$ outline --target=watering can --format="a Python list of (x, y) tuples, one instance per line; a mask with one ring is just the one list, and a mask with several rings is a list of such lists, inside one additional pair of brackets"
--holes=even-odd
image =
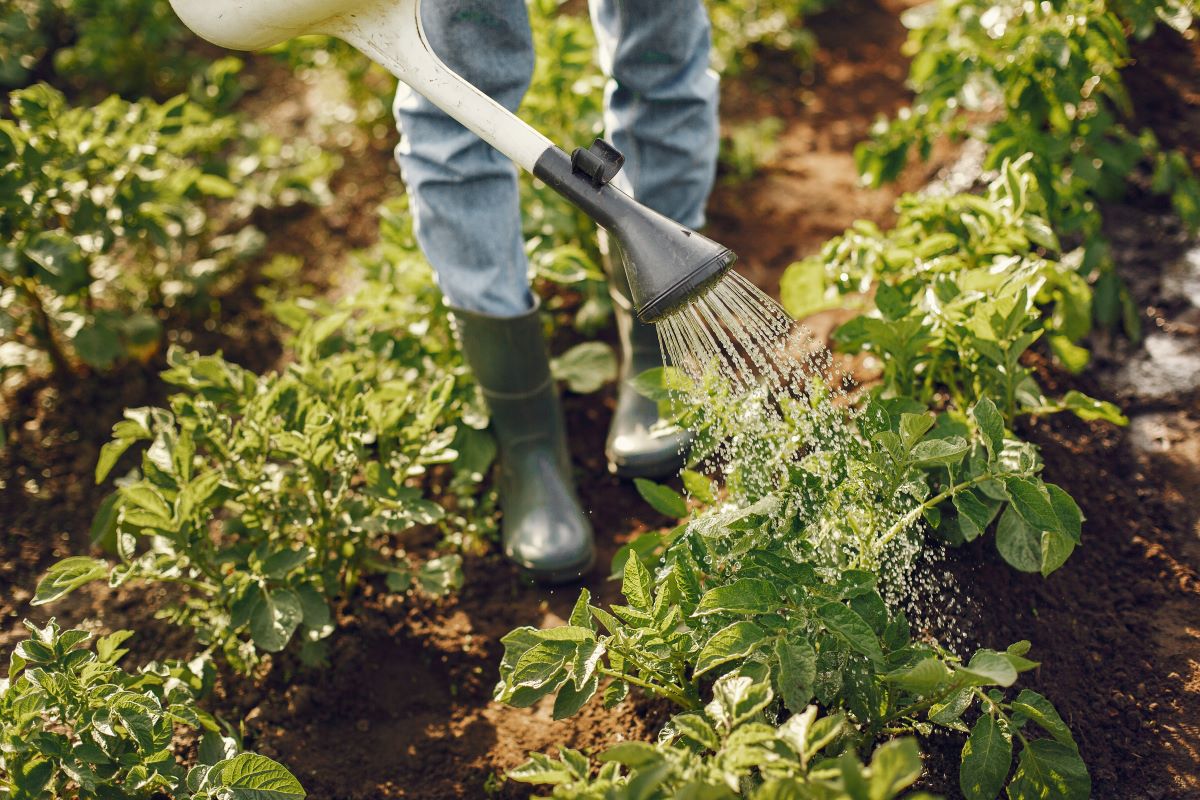
[(578, 148), (570, 155), (452, 70), (432, 50), (421, 24), (421, 0), (170, 0), (177, 14), (196, 34), (219, 46), (241, 50), (259, 50), (305, 34), (326, 34), (347, 41), (518, 165), (550, 186), (608, 231), (625, 266), (636, 312), (644, 322), (657, 322), (704, 292), (729, 270), (737, 257), (731, 250), (653, 211), (609, 183), (622, 167), (623, 155), (600, 138), (587, 149)]

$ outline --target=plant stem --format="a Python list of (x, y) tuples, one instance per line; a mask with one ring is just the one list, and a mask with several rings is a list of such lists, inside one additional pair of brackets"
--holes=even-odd
[[(996, 477), (994, 473), (988, 472), (952, 486), (913, 509), (904, 515), (891, 526), (876, 543), (875, 547), (877, 551), (917, 521), (925, 511), (952, 497), (959, 492)], [(861, 561), (855, 566), (861, 566)]]
[(619, 671), (600, 666), (596, 670), (601, 674), (627, 682), (670, 700), (686, 710), (697, 710), (700, 706), (699, 702), (674, 689), (664, 686), (657, 686), (643, 680)]

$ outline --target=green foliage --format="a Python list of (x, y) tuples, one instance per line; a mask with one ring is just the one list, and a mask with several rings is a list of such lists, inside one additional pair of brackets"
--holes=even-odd
[(163, 99), (192, 88), (197, 99), (211, 106), (228, 104), (239, 91), (231, 79), (241, 67), (238, 59), (223, 60), (217, 70), (209, 69), (210, 58), (198, 51), (199, 41), (178, 19), (167, 0), (10, 0), (0, 14), (0, 87), (11, 89), (24, 87), (36, 80), (47, 80), (71, 94), (94, 97), (113, 92), (128, 98), (152, 97)]
[(1075, 343), (1089, 331), (1093, 304), (1100, 301), (1076, 269), (1083, 252), (1060, 255), (1058, 241), (1042, 214), (1046, 205), (1027, 166), (1029, 155), (1016, 162), (1006, 162), (985, 195), (905, 195), (897, 204), (899, 217), (894, 228), (884, 233), (869, 223), (860, 223), (827, 243), (819, 254), (789, 268), (782, 281), (782, 303), (797, 317), (844, 302), (839, 298), (875, 287), (874, 310), (841, 326), (833, 338), (847, 352), (871, 351), (882, 359), (884, 393), (930, 405), (947, 395), (949, 409), (960, 417), (982, 397), (995, 398), (1009, 424), (1017, 415), (1073, 411), (1083, 418), (1104, 418), (1122, 425), (1125, 420), (1115, 407), (1072, 392), (1060, 399), (1048, 399), (1022, 358), (1030, 347), (1044, 336), (1051, 352), (1073, 373), (1085, 368), (1090, 354)]
[(1104, 0), (1060, 0), (1030, 4), (1017, 0), (941, 0), (907, 12), (903, 20), (911, 30), (905, 53), (913, 57), (909, 80), (917, 95), (913, 105), (891, 121), (880, 121), (869, 142), (859, 147), (855, 157), (866, 181), (873, 186), (896, 178), (914, 149), (927, 158), (934, 141), (944, 134), (976, 136), (989, 145), (985, 167), (993, 169), (1024, 154), (1045, 200), (1044, 215), (1054, 230), (1085, 243), (1084, 274), (1108, 265), (1098, 202), (1123, 195), (1130, 176), (1143, 164), (1153, 168), (1152, 190), (1170, 196), (1187, 226), (1200, 227), (1200, 185), (1180, 155), (1163, 153), (1151, 131), (1135, 132), (1126, 125), (1133, 109), (1119, 72), (1129, 59), (1123, 15), (1129, 14), (1139, 36), (1147, 34), (1157, 16), (1183, 31), (1192, 23), (1188, 3), (1166, 0), (1110, 4)]
[[(508, 773), (514, 781), (554, 786), (552, 797), (604, 800), (661, 799), (684, 797), (777, 799), (782, 798), (889, 800), (898, 796), (921, 775), (920, 753), (914, 739), (897, 739), (876, 748), (866, 766), (854, 752), (855, 737), (843, 714), (821, 717), (813, 705), (776, 726), (766, 720), (775, 695), (769, 682), (730, 673), (717, 680), (712, 687), (713, 700), (702, 710), (679, 715), (670, 721), (657, 743), (627, 742), (610, 747), (598, 756), (599, 770), (583, 753), (563, 747), (557, 760), (535, 752), (527, 763)], [(908, 798), (929, 797), (921, 792)]]
[(114, 96), (93, 107), (72, 107), (58, 90), (42, 84), (9, 95), (12, 120), (0, 120), (0, 337), (9, 342), (0, 371), (37, 362), (35, 348), (48, 354), (55, 369), (66, 373), (75, 358), (96, 369), (107, 369), (120, 359), (153, 355), (161, 338), (160, 312), (210, 292), (233, 267), (258, 253), (264, 236), (246, 223), (251, 210), (322, 199), (332, 159), (240, 127), (234, 118), (215, 116), (180, 96), (160, 105), (151, 101), (129, 103)]
[[(659, 745), (624, 745), (600, 759), (630, 767), (630, 776), (611, 766), (602, 767), (592, 786), (589, 765), (568, 754), (559, 763), (537, 756), (513, 777), (560, 785), (555, 796), (585, 797), (653, 772), (665, 787), (685, 784), (739, 786), (751, 797), (763, 781), (803, 778), (809, 764), (784, 748), (777, 759), (750, 758), (757, 747), (776, 748), (788, 727), (813, 725), (812, 701), (836, 712), (829, 725), (840, 729), (846, 751), (868, 748), (882, 738), (908, 732), (926, 734), (935, 727), (971, 733), (963, 750), (962, 782), (969, 796), (996, 796), (1010, 772), (1014, 738), (1021, 746), (1018, 762), (1032, 765), (1013, 776), (1013, 797), (1036, 796), (1051, 789), (1043, 762), (1057, 761), (1055, 769), (1072, 775), (1071, 785), (1055, 797), (1087, 798), (1091, 786), (1071, 734), (1046, 699), (1028, 690), (1009, 696), (1018, 675), (1038, 665), (1026, 658), (1029, 642), (1016, 643), (1005, 651), (979, 650), (968, 661), (912, 638), (905, 616), (891, 612), (876, 588), (873, 573), (854, 569), (831, 572), (795, 556), (792, 536), (745, 527), (745, 516), (700, 536), (690, 530), (668, 549), (662, 568), (653, 574), (635, 557), (625, 561), (622, 590), (626, 603), (601, 610), (584, 590), (566, 626), (542, 630), (524, 627), (507, 634), (496, 700), (523, 708), (553, 694), (555, 718), (569, 717), (599, 693), (606, 706), (616, 705), (634, 686), (674, 702), (684, 712), (669, 724)], [(843, 786), (797, 797), (862, 797), (842, 767)], [(762, 711), (791, 715), (778, 731), (760, 723)], [(918, 776), (919, 766), (907, 767), (893, 789), (902, 789)], [(973, 731), (963, 720), (977, 713)], [(705, 704), (702, 697), (711, 690), (715, 701)]]
[(412, 299), (374, 284), (334, 309), (292, 307), (285, 315), (299, 327), (294, 345), (295, 361), (282, 371), (259, 377), (218, 357), (170, 351), (164, 380), (185, 390), (171, 398), (170, 409), (130, 409), (101, 454), (96, 478), (103, 481), (128, 447), (146, 441), (140, 473), (124, 478), (99, 511), (94, 529), (98, 539), (112, 543), (121, 560), (114, 566), (74, 558), (58, 563), (40, 583), (35, 603), (51, 602), (90, 579), (179, 583), (185, 600), (167, 613), (173, 621), (193, 627), (202, 643), (220, 648), (235, 667), (248, 670), (263, 652), (278, 652), (297, 639), (307, 660), (321, 659), (321, 641), (333, 631), (332, 605), (347, 596), (365, 573), (383, 574), (392, 591), (440, 595), (460, 585), (458, 556), (443, 556), (418, 566), (393, 542), (393, 536), (418, 525), (435, 525), (444, 519), (444, 508), (425, 497), (418, 480), (432, 466), (470, 458), (468, 482), (485, 472), (494, 449), (484, 431), (457, 426), (475, 397), (463, 374), (438, 369), (434, 351), (413, 330), (427, 322), (402, 313)]
[(769, 116), (752, 122), (734, 126), (722, 139), (720, 155), (720, 161), (728, 171), (728, 179), (732, 181), (744, 181), (753, 177), (774, 159), (779, 149), (778, 137), (784, 129), (784, 122), (777, 117)]
[[(208, 661), (151, 663), (136, 673), (125, 672), (117, 663), (127, 651), (120, 646), (132, 635), (124, 630), (97, 640), (94, 651), (84, 646), (92, 635), (82, 630), (62, 631), (53, 619), (43, 629), (25, 621), (31, 637), (15, 647), (6, 678), (0, 681), (0, 797), (13, 800), (50, 800), (62, 797), (103, 800), (170, 797), (180, 800), (249, 800), (268, 796), (276, 800), (301, 800), (306, 794), (296, 779), (281, 765), (264, 756), (240, 752), (234, 739), (222, 735), (218, 721), (197, 705), (198, 696), (209, 688), (214, 677)], [(199, 765), (186, 772), (176, 759), (174, 739), (177, 726), (200, 731)]]
[(816, 47), (815, 37), (802, 25), (802, 17), (816, 13), (832, 5), (831, 0), (705, 0), (713, 28), (713, 65), (720, 73), (733, 75), (743, 71), (754, 64), (757, 52), (763, 49), (791, 52), (799, 62), (810, 62)]

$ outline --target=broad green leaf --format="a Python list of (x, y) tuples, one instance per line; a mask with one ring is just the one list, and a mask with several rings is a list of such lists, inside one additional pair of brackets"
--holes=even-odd
[(804, 710), (813, 696), (816, 677), (816, 652), (809, 642), (799, 639), (779, 638), (775, 648), (776, 662), (778, 670), (776, 683), (785, 706), (794, 713), (799, 713)]
[(932, 439), (920, 442), (911, 450), (912, 466), (919, 468), (954, 465), (962, 461), (970, 449), (969, 442), (955, 435), (944, 439)]
[(595, 695), (599, 686), (599, 674), (594, 674), (584, 683), (583, 688), (577, 688), (573, 680), (564, 682), (556, 697), (552, 714), (555, 720), (565, 719), (574, 715)]
[(1004, 734), (993, 716), (985, 713), (979, 717), (962, 749), (959, 785), (966, 800), (994, 800), (1003, 788), (1012, 764), (1012, 743), (1010, 738)]
[(721, 613), (757, 614), (770, 612), (778, 608), (783, 602), (777, 587), (768, 580), (749, 578), (741, 578), (731, 583), (711, 589), (702, 596), (695, 612), (697, 616)]
[(717, 632), (707, 641), (697, 657), (694, 676), (698, 677), (718, 666), (746, 656), (756, 648), (766, 637), (765, 631), (753, 622), (745, 621), (738, 621)]
[(1032, 529), (1011, 506), (1007, 506), (1001, 516), (996, 531), (996, 545), (1004, 560), (1017, 569), (1026, 572), (1040, 572), (1042, 561), (1041, 538), (1040, 533)]
[(264, 756), (250, 753), (244, 753), (224, 761), (218, 762), (207, 774), (207, 787), (226, 790), (229, 800), (301, 800), (307, 795), (298, 781), (280, 764)]
[(877, 748), (872, 755), (869, 767), (869, 796), (871, 800), (889, 800), (898, 796), (900, 792), (914, 783), (921, 776), (922, 766), (920, 750), (914, 738), (907, 737), (887, 742)]
[(1041, 558), (1039, 571), (1043, 577), (1047, 577), (1063, 565), (1071, 555), (1076, 546), (1075, 542), (1065, 534), (1052, 531), (1046, 531), (1041, 534)]
[(1048, 492), (1040, 482), (1024, 478), (1009, 477), (1004, 479), (1005, 488), (1012, 502), (1012, 506), (1031, 528), (1038, 532), (1045, 531), (1062, 532), (1061, 524), (1052, 504)]
[(1049, 495), (1051, 505), (1060, 525), (1060, 530), (1074, 542), (1079, 543), (1081, 539), (1083, 516), (1079, 507), (1071, 496), (1057, 485), (1048, 483), (1045, 485)]
[(958, 667), (957, 671), (971, 677), (977, 685), (996, 685), (1002, 687), (1009, 687), (1016, 681), (1018, 672), (1006, 654), (1002, 654), (992, 650), (982, 649), (974, 654), (966, 667)]
[(877, 664), (882, 664), (883, 654), (878, 638), (868, 623), (858, 613), (839, 602), (828, 602), (817, 608), (817, 614), (822, 623), (831, 631), (845, 640), (853, 650), (868, 657)]
[(679, 734), (708, 749), (717, 750), (720, 746), (720, 740), (717, 733), (710, 723), (701, 715), (697, 713), (684, 713), (671, 718), (670, 724)]
[(605, 384), (614, 380), (617, 375), (617, 362), (616, 355), (607, 343), (593, 341), (576, 345), (550, 363), (555, 379), (565, 382), (571, 391), (581, 394), (587, 394), (597, 391)]
[(62, 560), (53, 565), (38, 583), (31, 605), (41, 605), (52, 602), (68, 594), (81, 586), (94, 581), (107, 579), (109, 572), (109, 564), (104, 561), (85, 556), (73, 556)]
[(930, 413), (915, 414), (911, 413), (902, 413), (899, 426), (901, 441), (906, 450), (912, 450), (924, 436), (933, 426), (936, 418)]
[(1127, 425), (1129, 420), (1120, 410), (1117, 406), (1110, 402), (1097, 400), (1075, 390), (1071, 390), (1063, 397), (1061, 402), (1064, 408), (1069, 409), (1082, 419), (1089, 421), (1096, 420), (1104, 420), (1120, 426)]
[(939, 659), (933, 656), (929, 656), (910, 667), (888, 673), (887, 680), (917, 695), (925, 695), (930, 694), (953, 676), (952, 671)]
[(652, 592), (653, 588), (653, 580), (649, 572), (638, 558), (628, 558), (623, 571), (622, 592), (630, 605), (635, 608), (642, 611), (648, 611), (652, 608), (653, 602)]
[(642, 478), (635, 478), (635, 485), (640, 495), (657, 511), (663, 515), (677, 519), (687, 516), (688, 512), (686, 500), (679, 493), (667, 486)]
[(284, 649), (304, 617), (301, 601), (294, 591), (286, 589), (277, 589), (272, 591), (261, 590), (253, 606), (250, 617), (250, 633), (255, 645), (268, 652), (278, 652)]
[(1004, 431), (1004, 420), (995, 404), (990, 398), (982, 397), (972, 408), (970, 413), (983, 435), (985, 444), (994, 459), (1003, 449)]
[(1040, 800), (1088, 800), (1091, 796), (1091, 781), (1084, 763), (1076, 750), (1053, 739), (1036, 739), (1028, 743), (1018, 756), (1018, 765), (1008, 789), (1009, 800), (1026, 800), (1031, 797)]
[(1031, 690), (1023, 689), (1012, 703), (1013, 711), (1023, 714), (1052, 736), (1057, 741), (1074, 749), (1078, 748), (1069, 728), (1052, 704), (1043, 696)]
[(967, 541), (972, 541), (984, 533), (994, 516), (994, 508), (988, 506), (972, 490), (964, 490), (954, 494), (951, 501), (958, 512), (958, 521), (963, 534)]
[(690, 469), (684, 469), (680, 473), (685, 489), (700, 502), (710, 505), (716, 502), (716, 497), (711, 479), (698, 472)]

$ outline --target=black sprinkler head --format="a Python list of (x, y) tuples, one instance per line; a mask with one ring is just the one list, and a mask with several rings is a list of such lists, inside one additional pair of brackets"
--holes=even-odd
[(620, 168), (622, 157), (610, 146), (598, 139), (590, 150), (577, 150), (574, 159), (557, 147), (546, 150), (535, 165), (534, 174), (585, 212), (611, 235), (625, 269), (635, 310), (642, 321), (653, 324), (707, 290), (731, 268), (737, 257), (731, 250), (686, 227), (680, 225), (644, 206), (608, 183)]

